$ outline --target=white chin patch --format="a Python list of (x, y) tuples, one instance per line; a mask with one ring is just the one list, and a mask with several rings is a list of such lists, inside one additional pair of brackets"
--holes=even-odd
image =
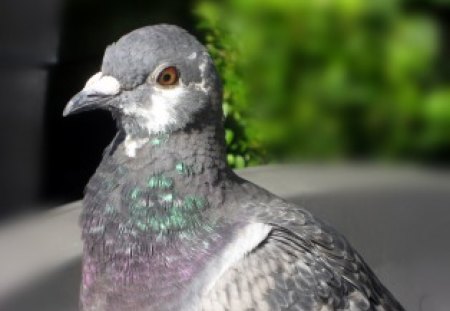
[(180, 86), (172, 89), (157, 90), (152, 96), (152, 108), (148, 119), (147, 126), (150, 132), (161, 132), (172, 125), (177, 124), (175, 107), (182, 99), (183, 94), (184, 90), (182, 86)]
[(182, 101), (184, 90), (183, 86), (179, 86), (171, 89), (163, 89), (155, 88), (154, 92), (151, 97), (151, 109), (143, 109), (134, 104), (128, 104), (123, 108), (123, 112), (126, 114), (140, 117), (145, 120), (145, 127), (148, 131), (149, 134), (165, 132), (178, 123), (176, 118), (177, 114), (175, 107)]
[(82, 91), (88, 91), (96, 94), (109, 95), (117, 95), (120, 91), (121, 87), (119, 81), (115, 78), (111, 76), (103, 75), (103, 72), (98, 72), (89, 79)]

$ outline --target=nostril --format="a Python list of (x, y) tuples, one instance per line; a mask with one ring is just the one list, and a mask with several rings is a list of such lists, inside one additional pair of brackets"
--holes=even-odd
[(86, 98), (93, 99), (98, 99), (112, 97), (108, 94), (107, 94), (96, 92), (86, 92), (85, 95)]

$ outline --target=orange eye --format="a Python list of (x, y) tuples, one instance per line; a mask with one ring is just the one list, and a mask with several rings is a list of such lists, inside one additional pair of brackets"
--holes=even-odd
[(179, 74), (177, 68), (173, 66), (171, 66), (162, 70), (159, 74), (157, 79), (157, 83), (163, 86), (171, 86), (177, 84), (177, 83), (179, 79)]

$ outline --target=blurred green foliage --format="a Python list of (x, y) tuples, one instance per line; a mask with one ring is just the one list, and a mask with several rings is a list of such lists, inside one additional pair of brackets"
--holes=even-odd
[(365, 158), (410, 159), (429, 161), (450, 155), (450, 87), (445, 75), (441, 49), (442, 35), (439, 22), (426, 14), (404, 10), (408, 0), (235, 0), (222, 1), (200, 0), (195, 11), (199, 21), (199, 27), (206, 35), (206, 42), (224, 82), (224, 110), (226, 118), (226, 138), (229, 152), (228, 159), (231, 165), (238, 167), (288, 159), (316, 159)]

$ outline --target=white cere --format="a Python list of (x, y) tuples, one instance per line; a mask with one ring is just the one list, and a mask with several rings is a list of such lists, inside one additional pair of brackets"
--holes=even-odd
[(121, 88), (119, 81), (115, 78), (107, 75), (103, 75), (102, 72), (98, 72), (88, 80), (83, 90), (83, 91), (87, 91), (98, 94), (107, 95), (115, 95), (119, 93)]
[(91, 86), (99, 80), (100, 80), (100, 79), (103, 75), (103, 73), (101, 72), (97, 72), (97, 73), (90, 77), (86, 83), (85, 86), (85, 88), (87, 88)]

